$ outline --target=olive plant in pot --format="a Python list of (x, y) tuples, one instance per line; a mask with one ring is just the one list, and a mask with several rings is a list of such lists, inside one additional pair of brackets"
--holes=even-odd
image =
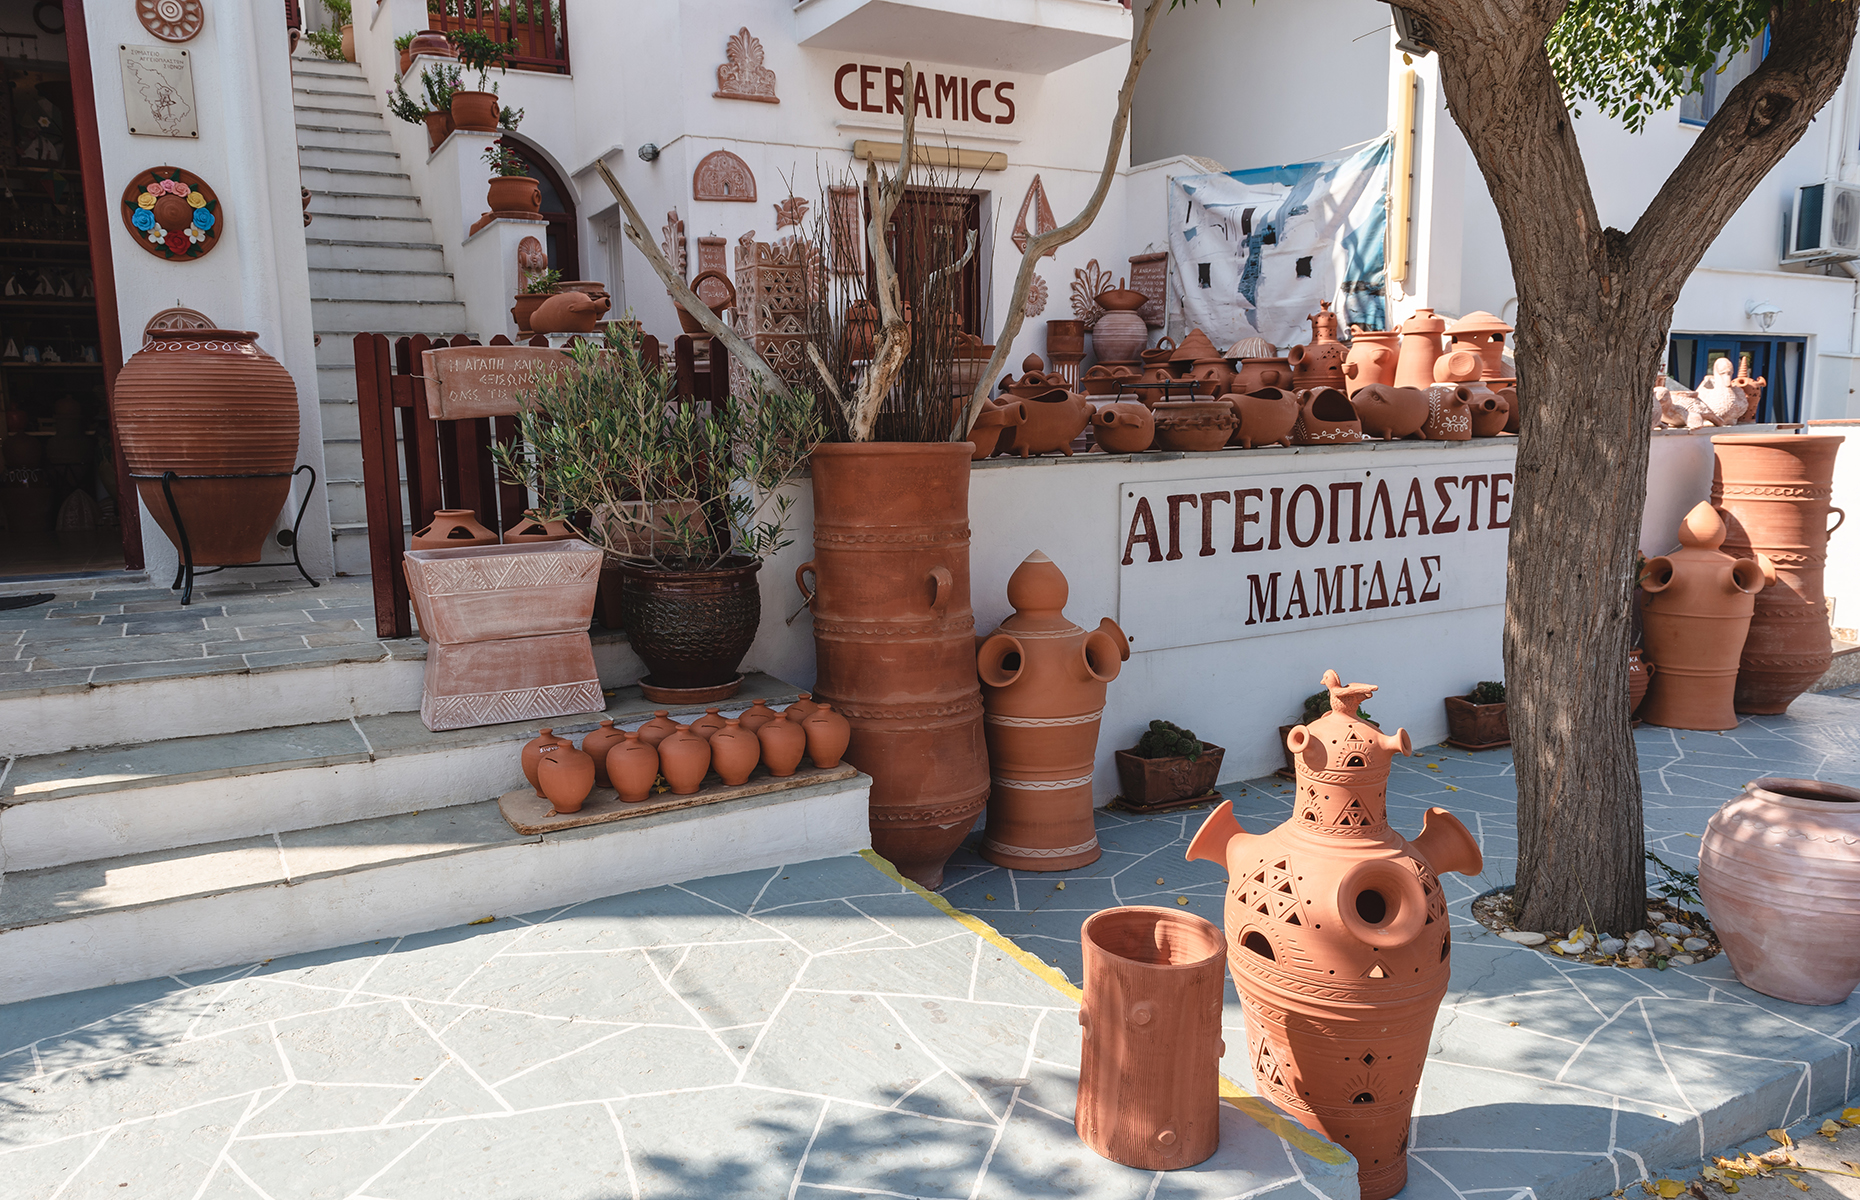
[(1506, 711), (1506, 690), (1503, 681), (1481, 681), (1466, 696), (1448, 696), (1444, 699), (1450, 732), (1445, 744), (1468, 750), (1482, 750), (1507, 746), (1511, 742)]
[(1136, 811), (1152, 811), (1210, 798), (1224, 757), (1223, 747), (1201, 741), (1193, 732), (1165, 720), (1152, 720), (1134, 748), (1116, 751), (1115, 758), (1122, 788), (1122, 805)]
[(780, 490), (797, 472), (823, 432), (809, 393), (735, 395), (717, 407), (678, 402), (671, 374), (644, 362), (636, 335), (624, 324), (612, 323), (603, 342), (576, 343), (568, 367), (538, 376), (524, 397), (520, 442), (498, 444), (494, 451), (504, 480), (530, 488), (541, 511), (573, 514), (566, 526), (620, 564), (624, 631), (650, 673), (639, 683), (647, 698), (667, 703), (695, 703), (727, 698), (740, 686), (739, 665), (756, 635), (761, 609), (757, 575), (764, 557), (788, 545), (793, 496)]
[(477, 72), (476, 90), (461, 90), (453, 94), (450, 108), (454, 126), (460, 130), (494, 131), (499, 128), (499, 106), (496, 87), (488, 78), (493, 67), (502, 71), (509, 55), (518, 51), (517, 41), (499, 42), (476, 29), (450, 30), (448, 36), (464, 69)]

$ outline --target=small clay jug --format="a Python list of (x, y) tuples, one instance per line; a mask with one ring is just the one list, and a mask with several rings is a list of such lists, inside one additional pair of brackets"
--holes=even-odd
[(735, 786), (746, 783), (761, 759), (761, 745), (756, 732), (744, 727), (739, 719), (731, 718), (710, 736), (711, 765), (725, 785)]
[(522, 747), (520, 760), (523, 773), (538, 798), (547, 798), (541, 789), (538, 765), (542, 749), (551, 745), (570, 744), (567, 740), (556, 736), (551, 729), (546, 728)]
[(1504, 432), (1509, 418), (1509, 406), (1505, 399), (1475, 379), (1466, 384), (1471, 423), (1471, 434), (1475, 437), (1492, 437)]
[(1239, 422), (1229, 439), (1229, 444), (1249, 449), (1274, 443), (1290, 447), (1291, 434), (1299, 415), (1298, 400), (1293, 394), (1275, 387), (1266, 387), (1245, 395), (1233, 394), (1223, 397), (1233, 408)]
[(648, 799), (659, 773), (659, 755), (654, 746), (642, 740), (637, 731), (627, 731), (622, 740), (609, 748), (604, 766), (611, 785), (625, 803), (638, 803)]
[(748, 709), (740, 714), (737, 719), (744, 728), (754, 734), (762, 725), (771, 720), (777, 719), (779, 714), (768, 706), (766, 700), (757, 698)]
[(783, 715), (762, 725), (757, 734), (762, 750), (762, 761), (773, 776), (786, 778), (793, 775), (807, 749), (807, 737), (801, 720), (792, 715), (795, 706), (791, 706)]
[(1379, 383), (1364, 385), (1351, 394), (1350, 400), (1358, 415), (1365, 437), (1385, 440), (1406, 437), (1419, 431), (1429, 417), (1428, 393), (1416, 388), (1397, 388)]
[(1435, 362), (1441, 355), (1441, 335), (1447, 323), (1435, 315), (1432, 308), (1421, 308), (1400, 326), (1401, 342), (1393, 382), (1394, 386), (1427, 388), (1435, 382)]
[(1150, 409), (1141, 403), (1133, 400), (1113, 403), (1099, 408), (1091, 419), (1097, 448), (1111, 454), (1141, 453), (1149, 450), (1154, 440), (1154, 418)]
[(1363, 441), (1363, 431), (1360, 419), (1344, 393), (1333, 386), (1299, 392), (1299, 414), (1291, 434), (1292, 445), (1328, 445)]
[(595, 764), (591, 757), (571, 744), (564, 742), (543, 749), (539, 757), (538, 771), (543, 792), (557, 814), (573, 813), (580, 810), (595, 784)]
[(1434, 384), (1425, 386), (1429, 404), (1427, 418), (1419, 431), (1422, 439), (1452, 441), (1469, 440), (1472, 435), (1471, 416), (1471, 393), (1464, 384)]
[(648, 745), (655, 748), (671, 733), (678, 728), (678, 724), (670, 719), (668, 710), (655, 710), (652, 719), (644, 723), (637, 731), (640, 739)]
[(1155, 445), (1156, 449), (1190, 452), (1203, 452), (1219, 450), (1224, 447), (1238, 419), (1232, 405), (1220, 400), (1190, 400), (1158, 403), (1153, 410), (1155, 421)]
[(606, 772), (605, 763), (608, 750), (627, 736), (626, 731), (615, 729), (612, 719), (603, 719), (597, 728), (584, 736), (580, 749), (591, 758), (594, 764), (596, 783), (600, 786), (612, 786)]
[(660, 769), (673, 793), (680, 795), (691, 795), (697, 792), (710, 768), (711, 752), (708, 741), (694, 733), (688, 725), (677, 725), (675, 729), (659, 743)]
[(786, 706), (782, 713), (789, 719), (798, 723), (819, 706), (812, 700), (811, 693), (803, 692), (798, 695), (797, 700)]
[(415, 550), (446, 549), (499, 544), (499, 536), (476, 520), (474, 511), (469, 509), (435, 510), (432, 522), (412, 535), (411, 548)]
[(1243, 394), (1253, 394), (1265, 388), (1291, 389), (1293, 374), (1289, 360), (1285, 358), (1241, 358), (1232, 385), (1232, 391)]
[(724, 727), (725, 719), (721, 716), (719, 708), (713, 707), (705, 709), (705, 715), (690, 723), (689, 727), (691, 732), (707, 740), (718, 730)]
[(1396, 365), (1399, 337), (1399, 332), (1366, 330), (1353, 325), (1351, 346), (1342, 368), (1346, 381), (1346, 392), (1352, 396), (1363, 387), (1375, 384), (1392, 385)]
[(804, 720), (803, 725), (808, 755), (818, 769), (830, 769), (837, 767), (850, 741), (851, 727), (845, 717), (833, 711), (831, 704), (822, 704)]

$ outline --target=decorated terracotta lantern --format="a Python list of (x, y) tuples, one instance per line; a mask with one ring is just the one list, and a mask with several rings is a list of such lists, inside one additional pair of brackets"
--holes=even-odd
[(1328, 302), (1320, 302), (1320, 312), (1309, 316), (1312, 327), (1312, 341), (1305, 345), (1292, 347), (1287, 355), (1294, 372), (1293, 387), (1298, 390), (1321, 388), (1344, 388), (1346, 383), (1343, 366), (1351, 348), (1337, 338), (1338, 321)]
[(1350, 348), (1342, 369), (1346, 380), (1346, 389), (1353, 399), (1357, 391), (1369, 385), (1392, 386), (1394, 378), (1400, 334), (1396, 331), (1375, 331), (1353, 326)]
[(1001, 866), (1030, 871), (1069, 870), (1095, 861), (1101, 854), (1094, 827), (1092, 779), (1099, 728), (1109, 682), (1117, 678), (1130, 647), (1121, 629), (1108, 617), (1089, 633), (1068, 621), (1062, 612), (1069, 592), (1065, 576), (1047, 556), (1036, 550), (1012, 573), (1006, 595), (1016, 611), (978, 647), (989, 761), (993, 778), (981, 855)]
[(1421, 833), (1410, 842), (1386, 820), (1386, 784), (1394, 754), (1413, 754), (1406, 730), (1387, 735), (1358, 716), (1359, 705), (1377, 690), (1324, 672), (1332, 709), (1315, 721), (1292, 728), (1285, 743), (1295, 759), (1296, 789), (1292, 819), (1262, 836), (1243, 832), (1227, 802), (1212, 813), (1193, 840), (1186, 857), (1222, 863), (1231, 879), (1223, 909), (1229, 966), (1241, 997), (1256, 1084), (1267, 1098), (1357, 1157), (1362, 1200), (1387, 1200), (1406, 1182), (1409, 1121), (1437, 1009), (1449, 983), (1451, 938), (1440, 874), (1451, 871), (1476, 875), (1483, 867), (1479, 846), (1461, 823), (1442, 808), (1428, 809)]

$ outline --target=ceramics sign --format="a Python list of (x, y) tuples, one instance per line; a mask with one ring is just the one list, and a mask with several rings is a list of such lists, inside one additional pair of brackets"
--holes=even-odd
[(1511, 456), (1481, 460), (1462, 453), (1442, 456), (1438, 464), (1121, 484), (1120, 625), (1149, 632), (1142, 649), (1154, 650), (1499, 604), (1505, 599), (1505, 558), (1514, 486)]
[[(1015, 81), (921, 72), (915, 74), (910, 102), (914, 105), (917, 119), (1007, 126), (1016, 118)], [(833, 80), (833, 94), (840, 107), (852, 113), (903, 115), (906, 101), (903, 68), (852, 61), (838, 65)]]
[(567, 365), (571, 359), (565, 351), (546, 347), (514, 346), (469, 346), (426, 350), (422, 357), (428, 411), (433, 420), (454, 420), (513, 415), (523, 411), (517, 393), (531, 389), (535, 372)]

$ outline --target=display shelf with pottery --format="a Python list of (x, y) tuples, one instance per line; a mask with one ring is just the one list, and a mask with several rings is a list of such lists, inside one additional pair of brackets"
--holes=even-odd
[(844, 762), (826, 770), (805, 763), (787, 777), (772, 775), (765, 766), (758, 766), (747, 782), (736, 786), (725, 785), (713, 770), (706, 777), (696, 793), (681, 795), (665, 789), (638, 803), (623, 801), (614, 787), (595, 786), (575, 812), (559, 814), (548, 799), (539, 797), (527, 786), (509, 791), (497, 798), (499, 812), (518, 834), (532, 835), (632, 819), (670, 811), (734, 801), (800, 787), (851, 779), (860, 773)]

